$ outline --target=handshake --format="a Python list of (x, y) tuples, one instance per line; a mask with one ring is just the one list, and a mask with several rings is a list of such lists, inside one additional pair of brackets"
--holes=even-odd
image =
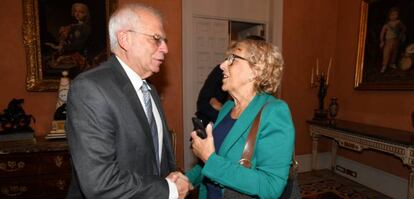
[(189, 180), (187, 176), (178, 171), (174, 171), (176, 172), (172, 172), (167, 176), (167, 180), (168, 179), (175, 183), (176, 186), (178, 191), (179, 199), (184, 199), (193, 188), (193, 186)]

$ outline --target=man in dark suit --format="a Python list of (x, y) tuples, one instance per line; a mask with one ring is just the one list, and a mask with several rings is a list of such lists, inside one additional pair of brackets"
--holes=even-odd
[(140, 4), (127, 4), (117, 10), (110, 18), (109, 25), (110, 46), (114, 55), (109, 60), (97, 67), (81, 74), (72, 82), (68, 97), (67, 114), (67, 134), (72, 162), (72, 179), (67, 198), (73, 198), (179, 198), (184, 198), (191, 186), (181, 173), (175, 172), (176, 166), (170, 137), (159, 97), (154, 87), (148, 84), (145, 79), (158, 72), (168, 50), (161, 15), (156, 9)]

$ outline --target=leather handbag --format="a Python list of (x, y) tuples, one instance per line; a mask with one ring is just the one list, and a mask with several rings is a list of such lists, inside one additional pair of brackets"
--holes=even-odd
[(303, 198), (301, 196), (300, 189), (297, 178), (298, 164), (298, 162), (293, 158), (292, 164), (289, 171), (289, 176), (287, 182), (287, 183), (282, 194), (279, 198), (280, 199), (299, 199)]
[[(261, 117), (262, 108), (254, 120), (253, 125), (249, 133), (242, 155), (242, 157), (239, 162), (242, 165), (247, 168), (251, 168), (251, 159), (254, 151), (257, 133), (258, 133), (258, 128)], [(301, 199), (300, 190), (297, 180), (297, 176), (298, 162), (293, 158), (292, 164), (289, 171), (289, 176), (285, 187), (280, 199)], [(247, 199), (254, 198), (254, 196), (250, 196), (236, 191), (235, 190), (224, 188), (223, 199)]]

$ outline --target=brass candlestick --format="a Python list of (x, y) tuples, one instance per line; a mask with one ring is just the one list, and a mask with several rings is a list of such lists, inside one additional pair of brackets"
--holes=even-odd
[(311, 82), (311, 88), (318, 88), (318, 93), (317, 95), (319, 104), (317, 109), (314, 110), (314, 115), (313, 119), (316, 120), (323, 120), (323, 121), (328, 119), (327, 116), (328, 111), (324, 109), (324, 98), (326, 97), (328, 88), (329, 81), (329, 77), (332, 61), (332, 57), (329, 62), (329, 65), (327, 70), (327, 74), (326, 78), (325, 75), (322, 71), (319, 75), (319, 61), (317, 58), (316, 63), (316, 69), (315, 74), (313, 69), (312, 67)]

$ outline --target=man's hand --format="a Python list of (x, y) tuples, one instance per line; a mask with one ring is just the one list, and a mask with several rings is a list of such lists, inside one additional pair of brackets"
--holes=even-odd
[(182, 178), (178, 178), (176, 182), (175, 183), (177, 187), (179, 195), (179, 199), (183, 199), (187, 196), (189, 191), (192, 190), (192, 186), (191, 183), (190, 183)]
[(45, 45), (50, 47), (56, 50), (59, 50), (60, 48), (60, 46), (54, 44), (49, 42), (46, 42)]
[(193, 187), (188, 178), (180, 172), (176, 171), (177, 172), (171, 172), (167, 177), (167, 178), (175, 183), (177, 187), (179, 196), (180, 199), (184, 199), (188, 194), (189, 191), (193, 189)]

